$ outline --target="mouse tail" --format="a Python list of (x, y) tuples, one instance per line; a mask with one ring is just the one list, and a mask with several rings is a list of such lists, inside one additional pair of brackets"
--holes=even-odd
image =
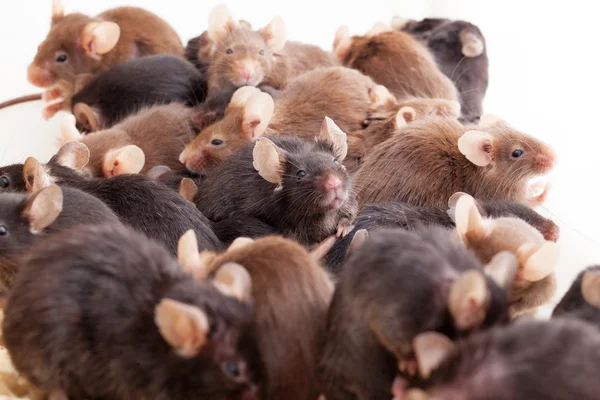
[(40, 92), (39, 94), (35, 94), (23, 96), (16, 98), (0, 103), (0, 109), (1, 109), (22, 103), (27, 102), (33, 101), (42, 100), (42, 95)]

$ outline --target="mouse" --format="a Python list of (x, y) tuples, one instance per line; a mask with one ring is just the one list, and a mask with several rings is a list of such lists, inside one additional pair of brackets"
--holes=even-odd
[(271, 22), (262, 28), (255, 31), (247, 24), (234, 19), (227, 5), (222, 4), (214, 7), (208, 17), (208, 24), (207, 35), (212, 45), (209, 50), (208, 83), (209, 93), (217, 92), (248, 85), (253, 86), (263, 85), (278, 89), (283, 89), (288, 81), (301, 74), (315, 68), (333, 66), (338, 64), (332, 55), (316, 46), (300, 43), (287, 41), (287, 35), (284, 21), (279, 17), (274, 18)]
[(236, 239), (224, 253), (202, 252), (195, 259), (193, 246), (189, 246), (192, 254), (188, 258), (199, 276), (214, 276), (214, 270), (230, 263), (240, 264), (248, 271), (252, 284), (251, 292), (256, 312), (253, 328), (254, 335), (257, 339), (258, 351), (263, 361), (266, 386), (263, 399), (284, 399), (295, 400), (316, 399), (320, 392), (317, 368), (317, 358), (322, 342), (330, 300), (333, 293), (333, 285), (328, 276), (316, 260), (314, 254), (307, 251), (304, 247), (293, 241), (279, 236), (269, 236), (254, 240), (242, 237)]
[(226, 159), (223, 163), (206, 173), (206, 177), (201, 183), (195, 203), (200, 211), (215, 223), (236, 215), (256, 218), (273, 227), (281, 234), (290, 237), (307, 246), (317, 243), (334, 234), (342, 236), (349, 232), (358, 209), (353, 195), (352, 183), (342, 163), (347, 151), (345, 134), (329, 118), (323, 122), (317, 140), (307, 141), (292, 136), (262, 137)]
[(92, 132), (110, 128), (128, 116), (136, 113), (146, 107), (174, 102), (192, 106), (202, 103), (205, 99), (207, 90), (205, 77), (189, 62), (179, 56), (171, 55), (152, 55), (138, 58), (123, 62), (97, 75), (83, 88), (73, 95), (71, 111), (77, 119), (77, 126), (80, 131)]
[(482, 201), (495, 200), (513, 200), (535, 207), (543, 204), (548, 194), (549, 185), (540, 194), (531, 194), (528, 189), (530, 179), (550, 172), (555, 162), (555, 155), (551, 147), (545, 143), (513, 128), (507, 123), (495, 116), (482, 116), (478, 125), (465, 126), (457, 121), (448, 118), (432, 117), (406, 125), (400, 132), (374, 149), (365, 159), (355, 176), (356, 191), (361, 205), (380, 202), (406, 202), (414, 205), (445, 207), (450, 196), (456, 192), (465, 192)]
[(250, 239), (260, 238), (268, 236), (279, 235), (279, 230), (269, 224), (258, 218), (237, 214), (212, 223), (213, 230), (221, 242), (226, 246), (230, 245), (233, 241), (239, 237), (246, 237)]
[(84, 170), (91, 175), (98, 177), (109, 177), (124, 174), (144, 174), (154, 167), (160, 165), (165, 165), (177, 172), (184, 172), (185, 168), (178, 160), (179, 155), (185, 147), (195, 136), (194, 122), (192, 120), (194, 111), (179, 102), (143, 108), (135, 114), (128, 117), (115, 126), (84, 135), (79, 132), (76, 127), (76, 119), (72, 114), (65, 116), (61, 122), (61, 144), (71, 141), (80, 141), (90, 150), (90, 159)]
[(42, 113), (47, 120), (60, 110), (71, 110), (71, 96), (86, 84), (93, 76), (115, 65), (128, 60), (148, 55), (161, 54), (174, 54), (183, 56), (184, 50), (180, 38), (172, 27), (160, 17), (144, 9), (133, 7), (120, 7), (108, 10), (94, 17), (78, 13), (66, 13), (61, 0), (52, 0), (51, 28), (44, 40), (39, 46), (36, 55), (27, 72), (28, 81), (35, 86), (46, 89), (42, 97), (47, 102), (63, 99), (47, 106)]
[(510, 253), (500, 253), (484, 268), (470, 252), (444, 228), (422, 226), (409, 232), (402, 229), (384, 229), (371, 233), (365, 242), (353, 251), (337, 283), (328, 316), (326, 340), (319, 367), (324, 388), (324, 395), (328, 400), (349, 399), (363, 400), (388, 398), (400, 364), (403, 373), (409, 376), (416, 373), (412, 342), (415, 336), (425, 331), (438, 331), (452, 338), (458, 338), (500, 324), (508, 324), (507, 291), (516, 269), (516, 258)]
[(575, 318), (589, 323), (600, 329), (600, 266), (595, 265), (587, 268), (580, 272), (570, 287), (556, 306), (553, 311), (552, 318), (562, 318), (566, 317)]
[[(527, 321), (489, 330), (454, 343), (439, 333), (427, 332), (414, 340), (420, 369), (426, 377), (414, 383), (399, 380), (392, 390), (395, 400), (448, 400), (460, 398), (475, 400), (493, 399), (504, 400), (580, 399), (591, 400), (596, 398), (600, 387), (596, 378), (596, 367), (600, 361), (600, 336), (594, 328), (581, 322), (567, 319), (548, 321)], [(571, 366), (577, 369), (577, 373), (573, 373)]]
[(315, 69), (302, 75), (294, 80), (274, 98), (254, 87), (244, 87), (237, 89), (221, 121), (202, 130), (180, 155), (180, 160), (189, 170), (197, 172), (214, 167), (234, 152), (238, 151), (247, 144), (265, 135), (291, 135), (313, 139), (319, 130), (324, 117), (330, 117), (345, 133), (361, 129), (365, 120), (381, 106), (385, 104), (383, 99), (391, 96), (385, 87), (375, 85), (374, 81), (355, 70), (341, 67)]
[(488, 87), (489, 75), (489, 62), (485, 38), (478, 26), (467, 21), (429, 18), (418, 21), (395, 17), (392, 22), (392, 28), (408, 33), (428, 47), (435, 59), (439, 68), (455, 85), (459, 92), (462, 112), (462, 120), (475, 123), (483, 113), (483, 101)]
[(19, 269), (20, 260), (24, 253), (35, 244), (61, 232), (67, 231), (78, 225), (120, 224), (119, 219), (103, 202), (93, 196), (79, 190), (71, 188), (60, 188), (54, 184), (32, 193), (20, 193), (0, 192), (0, 292), (9, 290)]
[[(24, 191), (32, 192), (53, 184), (79, 189), (100, 199), (118, 216), (121, 222), (163, 243), (171, 253), (176, 254), (178, 238), (189, 229), (193, 229), (197, 234), (199, 248), (204, 249), (221, 249), (222, 245), (214, 233), (209, 220), (191, 203), (162, 183), (141, 175), (126, 174), (113, 177), (109, 179), (91, 177), (81, 172), (89, 158), (89, 150), (81, 142), (68, 142), (45, 164), (41, 164), (34, 157), (29, 157), (20, 168)], [(16, 192), (18, 185), (14, 185), (11, 190)], [(13, 177), (10, 182), (15, 182), (17, 178)], [(13, 170), (19, 169), (17, 165)]]
[(363, 36), (350, 36), (349, 26), (342, 26), (336, 32), (334, 43), (334, 53), (342, 65), (356, 69), (369, 76), (377, 83), (387, 87), (397, 98), (414, 97), (437, 98), (455, 101), (460, 99), (457, 90), (453, 82), (440, 71), (432, 55), (427, 48), (407, 33), (393, 30), (379, 23)]
[(223, 399), (258, 399), (258, 387), (254, 377), (255, 368), (260, 375), (259, 359), (254, 349), (250, 329), (253, 318), (252, 300), (244, 288), (252, 286), (248, 274), (241, 266), (230, 263), (223, 266), (212, 281), (198, 281), (159, 243), (129, 228), (114, 225), (80, 226), (76, 231), (56, 235), (30, 251), (23, 261), (12, 292), (8, 297), (2, 326), (5, 343), (16, 369), (35, 385), (49, 394), (49, 398), (81, 398)]

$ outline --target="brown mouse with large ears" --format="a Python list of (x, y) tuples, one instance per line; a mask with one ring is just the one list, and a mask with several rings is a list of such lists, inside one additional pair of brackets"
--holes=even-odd
[(42, 98), (47, 101), (63, 99), (46, 107), (43, 114), (48, 119), (61, 109), (71, 109), (70, 97), (86, 84), (96, 74), (124, 61), (148, 55), (168, 53), (172, 54), (183, 55), (184, 50), (178, 35), (163, 19), (141, 8), (121, 7), (108, 10), (95, 17), (91, 17), (78, 13), (65, 14), (61, 0), (52, 0), (51, 28), (46, 38), (40, 45), (36, 55), (28, 70), (28, 79), (33, 85), (47, 89)]

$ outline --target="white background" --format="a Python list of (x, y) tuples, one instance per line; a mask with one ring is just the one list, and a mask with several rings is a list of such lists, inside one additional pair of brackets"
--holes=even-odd
[[(439, 16), (467, 19), (479, 25), (487, 39), (490, 61), (490, 84), (484, 110), (504, 117), (516, 127), (550, 143), (558, 152), (559, 162), (552, 176), (554, 189), (542, 213), (552, 216), (562, 228), (560, 273), (562, 289), (568, 285), (573, 273), (592, 263), (600, 263), (600, 214), (598, 201), (600, 174), (599, 144), (600, 88), (598, 57), (598, 21), (593, 2), (581, 0), (566, 2), (535, 0), (395, 0), (370, 0), (363, 2), (315, 0), (289, 1), (242, 0), (228, 2), (235, 17), (248, 20), (256, 27), (266, 24), (277, 14), (286, 20), (289, 39), (313, 43), (330, 50), (335, 30), (346, 23), (354, 33), (365, 32), (377, 21), (389, 22), (394, 13), (409, 17)], [(26, 82), (26, 69), (49, 28), (51, 0), (2, 1), (0, 17), (0, 101), (38, 91)], [(46, 160), (52, 153), (59, 117), (47, 123), (41, 119), (41, 103), (37, 102), (0, 111), (0, 165), (22, 161), (29, 154)], [(94, 15), (108, 8), (123, 5), (138, 5), (159, 14), (175, 27), (184, 42), (205, 30), (207, 14), (217, 1), (163, 0), (105, 0), (101, 1), (65, 0), (66, 11), (79, 11)]]

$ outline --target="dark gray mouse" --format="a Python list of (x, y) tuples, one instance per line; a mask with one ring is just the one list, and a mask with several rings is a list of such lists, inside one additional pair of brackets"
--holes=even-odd
[(12, 293), (8, 297), (3, 324), (3, 338), (16, 369), (35, 385), (55, 398), (169, 399), (254, 400), (258, 394), (253, 371), (260, 366), (249, 332), (253, 317), (251, 299), (240, 300), (249, 294), (240, 292), (250, 287), (249, 274), (237, 264), (223, 265), (224, 273), (214, 278), (218, 285), (192, 278), (160, 244), (128, 228), (111, 225), (81, 227), (74, 231), (53, 236), (30, 252), (23, 262)]
[(499, 253), (484, 269), (471, 253), (444, 229), (437, 227), (419, 227), (410, 232), (400, 229), (385, 229), (374, 232), (369, 239), (352, 253), (337, 285), (328, 317), (326, 343), (320, 365), (325, 397), (329, 400), (376, 400), (388, 398), (399, 364), (403, 373), (415, 373), (412, 339), (421, 332), (434, 330), (455, 338), (498, 324), (504, 324), (509, 322), (506, 287), (510, 285), (516, 270), (516, 258), (508, 253)]
[(573, 317), (590, 323), (600, 329), (600, 265), (591, 266), (580, 272), (569, 289), (555, 308), (552, 315), (553, 318), (562, 317)]

